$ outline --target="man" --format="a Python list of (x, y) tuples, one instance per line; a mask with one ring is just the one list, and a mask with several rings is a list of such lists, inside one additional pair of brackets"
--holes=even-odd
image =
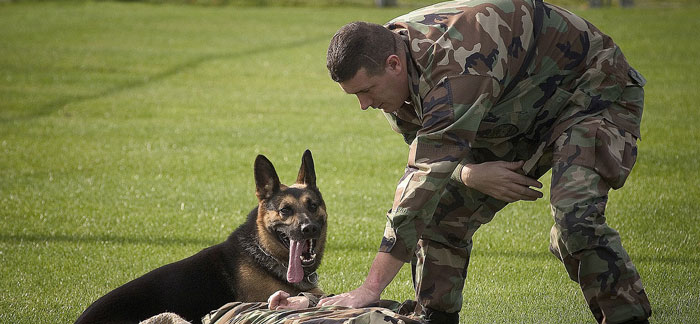
[(457, 323), (474, 232), (509, 202), (541, 198), (539, 178), (551, 168), (551, 207), (555, 223), (551, 229), (550, 251), (562, 261), (571, 279), (578, 282), (593, 315), (599, 323), (646, 323), (652, 311), (636, 269), (621, 244), (619, 234), (605, 223), (604, 211), (609, 190), (622, 187), (636, 159), (636, 148), (642, 111), (644, 78), (629, 66), (623, 54), (608, 36), (586, 21), (561, 8), (535, 0), (473, 0), (437, 4), (397, 18), (383, 26), (361, 22), (347, 24), (335, 34), (328, 49), (327, 64), (331, 76), (346, 93), (356, 95), (363, 111), (371, 107), (382, 110), (394, 130), (402, 134), (410, 147), (407, 169), (398, 186), (381, 245), (364, 283), (353, 291), (322, 300), (319, 305), (363, 306), (377, 299), (405, 262), (412, 262), (416, 297), (427, 323)]

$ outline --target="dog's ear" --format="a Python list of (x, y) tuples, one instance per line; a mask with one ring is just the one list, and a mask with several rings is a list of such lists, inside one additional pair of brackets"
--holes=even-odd
[(254, 171), (256, 186), (256, 195), (259, 200), (267, 199), (280, 190), (280, 180), (271, 162), (263, 155), (258, 155), (255, 161)]
[(316, 177), (314, 164), (312, 156), (311, 151), (307, 149), (304, 153), (302, 157), (302, 162), (296, 182), (298, 184), (304, 184), (310, 187), (316, 187)]

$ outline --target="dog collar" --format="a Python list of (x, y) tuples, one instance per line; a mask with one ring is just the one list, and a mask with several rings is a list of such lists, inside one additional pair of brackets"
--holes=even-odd
[(318, 274), (315, 272), (313, 272), (311, 273), (305, 277), (305, 280), (311, 284), (313, 285), (317, 285), (318, 281)]

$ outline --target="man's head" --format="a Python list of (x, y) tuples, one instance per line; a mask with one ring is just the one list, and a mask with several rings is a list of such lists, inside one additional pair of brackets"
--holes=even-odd
[(370, 75), (376, 75), (381, 73), (385, 65), (385, 59), (392, 54), (397, 54), (397, 49), (395, 36), (392, 32), (380, 25), (364, 22), (354, 22), (346, 25), (339, 29), (331, 40), (327, 54), (327, 67), (333, 80), (338, 83), (351, 79), (360, 68), (364, 68), (368, 71)]
[(409, 96), (408, 79), (406, 69), (406, 59), (403, 44), (398, 36), (380, 25), (363, 22), (353, 22), (342, 27), (332, 38), (327, 53), (327, 67), (332, 79), (340, 84), (345, 92), (357, 96), (363, 110), (369, 107), (380, 108), (386, 112), (392, 112), (397, 110)]

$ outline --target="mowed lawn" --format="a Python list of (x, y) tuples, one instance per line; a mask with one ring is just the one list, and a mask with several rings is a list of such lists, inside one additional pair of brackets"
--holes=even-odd
[[(158, 266), (183, 258), (224, 239), (256, 204), (252, 165), (257, 154), (265, 154), (275, 165), (283, 183), (294, 181), (303, 149), (313, 150), (319, 182), (329, 213), (329, 237), (319, 282), (326, 292), (337, 293), (359, 286), (378, 246), (394, 188), (405, 166), (407, 147), (378, 112), (361, 112), (354, 98), (343, 93), (325, 71), (325, 49), (336, 28), (347, 22), (360, 19), (383, 23), (409, 8), (254, 8), (154, 5), (126, 2), (33, 2), (0, 5), (0, 323), (65, 323), (74, 321), (91, 302), (114, 288)], [(700, 323), (700, 208), (698, 135), (700, 88), (700, 8), (678, 8), (581, 10), (576, 11), (612, 36), (621, 46), (630, 62), (649, 79), (638, 162), (625, 188), (611, 194), (607, 212), (608, 222), (622, 233), (623, 243), (640, 271), (654, 310), (653, 323)], [(513, 203), (477, 233), (460, 317), (464, 323), (594, 323), (576, 284), (569, 280), (562, 265), (548, 252), (549, 229), (553, 223), (546, 198), (534, 203)], [(409, 270), (406, 266), (382, 297), (399, 300), (413, 297)]]

